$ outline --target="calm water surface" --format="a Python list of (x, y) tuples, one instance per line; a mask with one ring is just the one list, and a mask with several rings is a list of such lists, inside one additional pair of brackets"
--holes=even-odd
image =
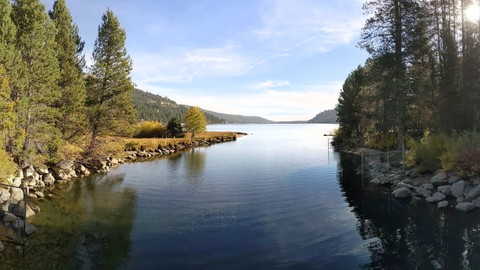
[(369, 188), (367, 184), (362, 189), (362, 178), (354, 173), (358, 162), (352, 157), (339, 155), (328, 149), (328, 138), (322, 135), (332, 131), (337, 125), (238, 125), (210, 126), (209, 130), (230, 130), (247, 132), (249, 135), (232, 142), (196, 149), (153, 161), (125, 164), (103, 176), (95, 176), (74, 182), (55, 192), (58, 199), (39, 202), (42, 212), (32, 220), (39, 230), (30, 239), (28, 249), (19, 249), (9, 244), (0, 256), (3, 266), (7, 269), (434, 269), (439, 266), (445, 269), (480, 269), (480, 213), (462, 214), (450, 209), (438, 211), (435, 206), (414, 200), (400, 201), (390, 197), (387, 190)]

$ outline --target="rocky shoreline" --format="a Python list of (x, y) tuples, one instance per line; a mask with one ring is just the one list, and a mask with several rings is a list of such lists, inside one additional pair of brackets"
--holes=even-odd
[[(15, 176), (8, 177), (6, 183), (0, 184), (0, 234), (2, 240), (21, 242), (36, 231), (35, 226), (26, 222), (29, 218), (40, 212), (40, 208), (35, 203), (35, 201), (54, 198), (52, 191), (60, 185), (63, 185), (70, 181), (88, 176), (93, 173), (98, 173), (100, 174), (109, 172), (111, 168), (123, 163), (141, 161), (153, 159), (197, 147), (205, 147), (213, 144), (225, 142), (236, 141), (238, 135), (247, 135), (243, 133), (235, 133), (235, 136), (224, 136), (193, 140), (190, 142), (170, 143), (164, 146), (160, 146), (156, 149), (144, 150), (146, 149), (137, 150), (127, 149), (124, 154), (123, 158), (110, 157), (100, 158), (88, 161), (79, 161), (63, 160), (55, 164), (46, 165), (42, 167), (28, 166), (18, 170)], [(0, 241), (0, 252), (4, 250), (4, 245)]]
[(392, 194), (395, 198), (402, 199), (408, 198), (423, 199), (427, 202), (436, 204), (438, 209), (443, 208), (450, 207), (462, 212), (469, 212), (480, 207), (480, 178), (474, 179), (463, 179), (454, 172), (446, 172), (442, 170), (438, 170), (432, 174), (423, 174), (413, 168), (407, 170), (392, 167), (389, 163), (379, 163), (366, 161), (368, 165), (367, 174), (371, 176), (370, 184), (376, 186), (382, 186), (392, 188)]

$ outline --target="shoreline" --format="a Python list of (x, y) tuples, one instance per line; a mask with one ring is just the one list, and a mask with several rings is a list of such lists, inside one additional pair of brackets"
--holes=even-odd
[(422, 173), (414, 168), (402, 168), (402, 166), (394, 166), (379, 157), (374, 158), (370, 158), (370, 155), (378, 155), (385, 152), (373, 149), (361, 148), (344, 150), (338, 152), (354, 155), (364, 159), (358, 170), (358, 173), (365, 173), (369, 178), (368, 185), (378, 187), (390, 188), (392, 194), (395, 198), (403, 200), (416, 199), (420, 199), (432, 204), (436, 204), (438, 209), (447, 208), (452, 208), (461, 212), (470, 212), (480, 207), (480, 178), (462, 178), (454, 171), (446, 172), (440, 169), (432, 173)]

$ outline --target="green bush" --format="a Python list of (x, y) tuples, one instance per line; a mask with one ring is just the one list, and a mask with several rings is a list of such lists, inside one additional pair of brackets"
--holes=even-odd
[(440, 157), (446, 152), (446, 148), (449, 141), (449, 138), (444, 134), (431, 134), (427, 132), (421, 140), (417, 141), (411, 138), (407, 139), (407, 145), (409, 150), (406, 157), (406, 165), (415, 167), (419, 170), (423, 172), (430, 171), (432, 172), (442, 167)]

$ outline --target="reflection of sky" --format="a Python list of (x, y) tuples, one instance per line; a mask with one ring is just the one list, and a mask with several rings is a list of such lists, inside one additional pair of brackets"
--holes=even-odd
[[(220, 126), (226, 129), (250, 133), (234, 142), (214, 145), (183, 154), (173, 167), (165, 160), (124, 165), (120, 170), (127, 173), (126, 182), (134, 186), (138, 193), (137, 218), (132, 235), (135, 240), (133, 246), (134, 254), (131, 263), (138, 263), (140, 259), (156, 250), (161, 257), (171, 253), (172, 265), (183, 256), (200, 265), (219, 260), (236, 260), (252, 266), (267, 262), (274, 265), (279, 263), (355, 267), (368, 261), (369, 253), (364, 242), (356, 231), (356, 218), (342, 196), (337, 180), (337, 167), (335, 155), (327, 152), (327, 138), (322, 134), (329, 133), (336, 125), (237, 125), (239, 126)], [(200, 166), (191, 160), (193, 155), (200, 154)], [(201, 181), (201, 185), (191, 186), (192, 178)], [(197, 174), (192, 174), (187, 168), (197, 168)], [(201, 254), (211, 258), (196, 261)], [(250, 252), (258, 255), (254, 258), (247, 256)]]

